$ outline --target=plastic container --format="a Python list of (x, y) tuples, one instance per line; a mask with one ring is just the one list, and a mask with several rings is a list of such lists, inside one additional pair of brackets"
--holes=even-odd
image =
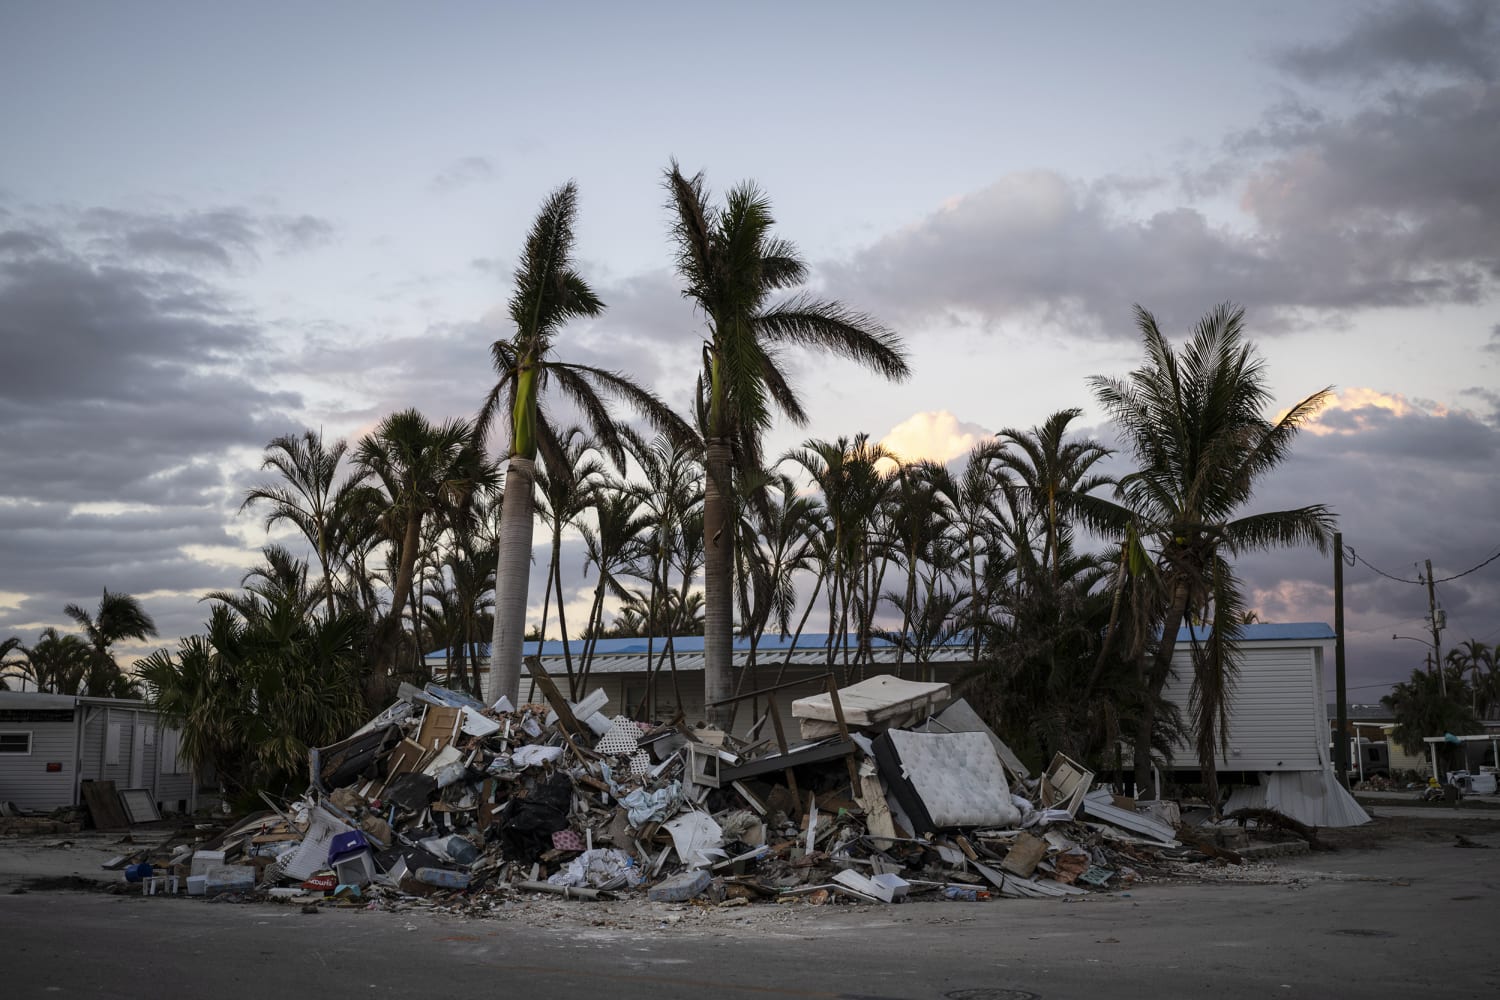
[(424, 867), (417, 869), (415, 876), (417, 880), (427, 885), (447, 889), (464, 889), (468, 887), (470, 880), (470, 873)]
[(124, 870), (126, 881), (132, 883), (137, 883), (152, 876), (154, 870), (152, 865), (148, 863), (140, 863), (127, 866)]
[(187, 878), (187, 891), (189, 896), (202, 896), (206, 895), (206, 891), (207, 875), (192, 875)]

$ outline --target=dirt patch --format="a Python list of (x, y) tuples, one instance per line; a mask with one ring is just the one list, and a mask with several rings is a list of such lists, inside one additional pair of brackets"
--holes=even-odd
[(117, 893), (117, 884), (74, 875), (29, 878), (21, 880), (16, 888), (11, 890), (12, 894), (34, 891), (72, 891)]
[(1357, 827), (1319, 829), (1319, 840), (1337, 850), (1372, 850), (1401, 843), (1432, 844), (1456, 844), (1459, 836), (1485, 845), (1500, 846), (1500, 823), (1486, 819), (1469, 820), (1439, 817), (1376, 816), (1371, 823)]

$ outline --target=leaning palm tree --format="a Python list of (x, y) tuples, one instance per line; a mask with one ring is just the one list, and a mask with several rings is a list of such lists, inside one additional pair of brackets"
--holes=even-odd
[(109, 697), (133, 697), (136, 693), (134, 685), (121, 671), (111, 651), (114, 644), (123, 639), (145, 640), (157, 635), (157, 626), (136, 597), (123, 593), (112, 593), (105, 588), (97, 609), (93, 614), (76, 604), (68, 604), (63, 612), (81, 627), (93, 652), (84, 687), (87, 694)]
[(1147, 355), (1146, 363), (1123, 379), (1095, 375), (1089, 381), (1098, 400), (1112, 416), (1140, 468), (1118, 481), (1115, 506), (1081, 495), (1071, 499), (1081, 513), (1123, 535), (1132, 530), (1153, 542), (1167, 602), (1154, 657), (1145, 672), (1148, 708), (1138, 719), (1135, 740), (1135, 779), (1138, 793), (1149, 787), (1152, 705), (1168, 679), (1179, 628), (1191, 615), (1212, 624), (1205, 639), (1193, 642), (1194, 677), (1190, 706), (1204, 778), (1214, 807), (1217, 799), (1216, 757), (1227, 752), (1227, 707), (1237, 666), (1236, 641), (1242, 631), (1243, 600), (1228, 557), (1251, 551), (1311, 543), (1323, 551), (1335, 517), (1324, 504), (1250, 515), (1242, 513), (1260, 479), (1287, 458), (1299, 425), (1316, 411), (1329, 390), (1312, 393), (1273, 422), (1262, 415), (1272, 399), (1261, 359), (1243, 335), (1244, 310), (1225, 303), (1202, 317), (1179, 355), (1161, 332), (1153, 315), (1137, 305), (1136, 317)]
[(562, 451), (544, 403), (548, 388), (556, 388), (582, 412), (598, 448), (623, 472), (624, 450), (619, 429), (604, 402), (606, 396), (624, 401), (660, 430), (687, 441), (695, 436), (688, 425), (654, 394), (618, 372), (557, 360), (554, 350), (557, 337), (569, 320), (599, 316), (605, 306), (572, 264), (577, 188), (571, 181), (549, 195), (532, 225), (517, 270), (508, 312), (516, 330), (510, 338), (494, 341), (490, 352), (498, 380), (481, 407), (476, 425), (484, 436), (503, 405), (509, 437), (505, 499), (502, 508), (497, 569), (496, 610), (486, 700), (504, 695), (517, 703), (527, 604), (534, 518), (536, 462), (539, 451), (560, 464)]
[[(761, 467), (760, 440), (770, 425), (773, 406), (801, 426), (807, 415), (787, 377), (780, 351), (787, 346), (801, 346), (842, 354), (890, 378), (901, 379), (910, 373), (899, 338), (868, 316), (839, 304), (801, 295), (772, 304), (772, 294), (804, 284), (809, 271), (793, 243), (774, 237), (770, 199), (751, 182), (730, 189), (722, 207), (711, 205), (703, 173), (685, 178), (675, 160), (666, 173), (678, 273), (684, 283), (683, 294), (702, 311), (708, 330), (700, 387), (707, 411), (705, 531), (705, 700), (710, 707), (731, 696), (733, 587), (732, 464), (735, 449), (746, 467)], [(730, 709), (722, 705), (707, 710), (710, 722), (726, 724)]]

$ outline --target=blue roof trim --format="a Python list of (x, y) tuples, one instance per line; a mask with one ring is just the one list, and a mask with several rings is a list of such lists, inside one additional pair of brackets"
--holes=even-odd
[[(1302, 622), (1300, 623), (1260, 623), (1250, 624), (1242, 627), (1241, 641), (1310, 640), (1331, 640), (1337, 637), (1332, 628), (1324, 622)], [(1187, 642), (1191, 639), (1189, 628), (1185, 626), (1178, 631), (1178, 642)], [(1212, 632), (1207, 626), (1194, 629), (1199, 639), (1206, 637)]]
[[(1244, 626), (1242, 641), (1302, 640), (1330, 640), (1335, 637), (1332, 628), (1323, 622), (1253, 624)], [(647, 639), (633, 638), (599, 639), (594, 651), (600, 656), (642, 654), (648, 651)], [(793, 648), (793, 636), (766, 635), (762, 637), (757, 647), (758, 651), (784, 651)], [(704, 649), (704, 636), (681, 636), (673, 639), (674, 650), (683, 653), (701, 653)], [(804, 634), (797, 639), (795, 648), (802, 650), (817, 650), (827, 648), (828, 634)], [(541, 656), (563, 656), (563, 643), (559, 639), (542, 642)], [(585, 644), (583, 640), (570, 640), (568, 646), (573, 655), (581, 655)], [(733, 645), (735, 650), (748, 651), (751, 646), (749, 638), (735, 638)], [(445, 660), (445, 650), (440, 648), (426, 655), (426, 659), (440, 661)], [(664, 650), (665, 637), (657, 637), (650, 648), (658, 654)], [(876, 648), (888, 647), (893, 644), (882, 638), (872, 637), (869, 643)], [(524, 655), (536, 655), (536, 641), (528, 641), (523, 646)], [(1178, 642), (1190, 642), (1189, 630), (1185, 627), (1178, 632)], [(489, 657), (489, 643), (479, 645), (480, 656)], [(960, 646), (967, 644), (967, 637), (959, 637), (949, 645)], [(1209, 635), (1210, 629), (1201, 628), (1196, 631), (1200, 639)], [(856, 643), (852, 634), (849, 638), (851, 647)]]

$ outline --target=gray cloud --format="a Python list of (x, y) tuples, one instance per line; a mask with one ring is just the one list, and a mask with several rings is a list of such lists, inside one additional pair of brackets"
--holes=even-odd
[(331, 222), (311, 215), (256, 214), (238, 207), (176, 213), (128, 211), (110, 208), (91, 208), (63, 221), (70, 221), (89, 238), (92, 253), (117, 258), (123, 262), (149, 261), (176, 267), (226, 269), (255, 262), (264, 246), (283, 254), (313, 249), (331, 241), (336, 231)]
[(1488, 81), (1493, 80), (1500, 65), (1500, 11), (1488, 0), (1464, 0), (1455, 4), (1405, 1), (1388, 5), (1357, 22), (1345, 37), (1330, 43), (1296, 46), (1285, 49), (1275, 58), (1278, 64), (1301, 79), (1312, 82), (1346, 78), (1368, 80), (1384, 78), (1398, 71), (1431, 71)]
[[(1430, 45), (1426, 64), (1434, 70), (1463, 70), (1461, 78), (1437, 78), (1364, 99), (1347, 113), (1334, 113), (1292, 97), (1271, 108), (1255, 126), (1226, 136), (1223, 156), (1179, 170), (1178, 183), (1187, 198), (1232, 193), (1250, 224), (1218, 225), (1190, 202), (1145, 215), (1133, 207), (1137, 194), (1154, 190), (1147, 179), (1108, 179), (1090, 184), (1049, 172), (1014, 173), (940, 208), (918, 221), (821, 270), (832, 292), (896, 322), (958, 321), (988, 325), (1007, 319), (1044, 319), (1083, 333), (1105, 328), (1129, 336), (1124, 318), (1132, 302), (1146, 303), (1169, 325), (1189, 321), (1211, 302), (1231, 299), (1253, 307), (1264, 330), (1298, 328), (1314, 318), (1323, 325), (1354, 309), (1488, 301), (1500, 284), (1500, 186), (1493, 183), (1494, 164), (1500, 161), (1500, 84), (1481, 82), (1460, 55), (1444, 62)], [(1384, 31), (1389, 11), (1328, 51), (1365, 51)], [(1492, 35), (1500, 17), (1466, 8), (1452, 18), (1476, 17)]]
[(428, 190), (436, 194), (448, 194), (470, 186), (491, 180), (498, 175), (497, 167), (491, 159), (481, 156), (468, 156), (456, 160), (442, 168), (429, 182)]
[[(83, 249), (67, 250), (68, 236), (56, 232), (0, 243), (0, 367), (8, 373), (0, 402), (0, 465), (8, 471), (0, 488), (0, 563), (7, 571), (0, 588), (26, 594), (19, 608), (0, 609), (0, 636), (25, 623), (60, 622), (62, 605), (95, 601), (102, 586), (139, 594), (234, 586), (241, 570), (197, 559), (198, 548), (243, 547), (225, 528), (238, 499), (221, 464), (231, 449), (258, 448), (271, 436), (297, 424), (290, 415), (303, 405), (297, 394), (263, 388), (238, 370), (244, 360), (270, 350), (262, 333), (218, 288), (187, 272), (159, 266), (172, 252), (152, 253), (152, 262), (137, 266), (114, 257), (132, 239), (161, 250), (186, 248), (188, 266), (228, 259), (255, 249), (237, 214), (189, 220), (182, 232), (141, 226), (115, 213), (89, 213)], [(191, 595), (152, 597), (147, 606), (167, 636), (194, 631), (204, 616)], [(126, 242), (104, 247), (98, 243), (102, 232)]]

